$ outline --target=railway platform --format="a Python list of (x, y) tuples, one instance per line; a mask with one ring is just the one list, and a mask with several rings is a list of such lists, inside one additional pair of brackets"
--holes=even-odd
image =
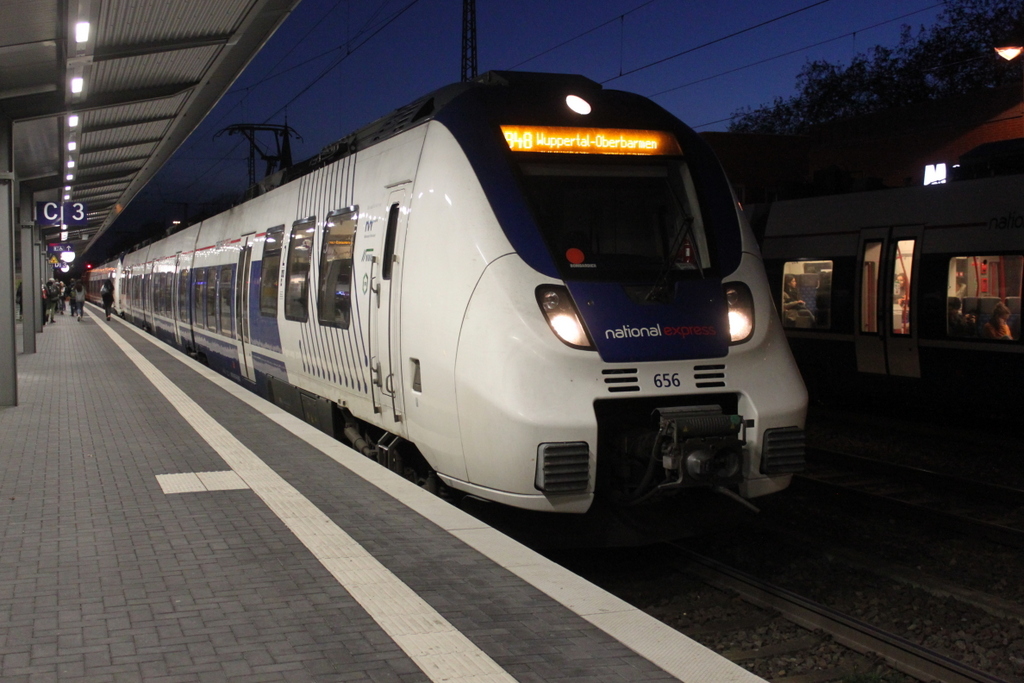
[(477, 682), (760, 681), (757, 677), (635, 609), (120, 320), (108, 321), (90, 304), (82, 321), (64, 315), (38, 335), (37, 353), (18, 356), (19, 406), (0, 410), (0, 681), (426, 681)]

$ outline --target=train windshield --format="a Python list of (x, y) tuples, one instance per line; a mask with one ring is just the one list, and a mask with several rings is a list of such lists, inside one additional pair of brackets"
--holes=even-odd
[(646, 159), (641, 163), (610, 162), (604, 157), (600, 163), (548, 162), (524, 163), (520, 165), (529, 198), (547, 244), (565, 279), (651, 283), (672, 281), (688, 277), (702, 277), (711, 265), (705, 230), (688, 167), (678, 158), (652, 160)]

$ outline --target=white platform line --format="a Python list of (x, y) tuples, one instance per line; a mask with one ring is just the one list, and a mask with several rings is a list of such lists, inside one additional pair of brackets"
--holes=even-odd
[(154, 346), (201, 375), (369, 482), (375, 485), (493, 561), (506, 568), (624, 645), (678, 679), (690, 683), (713, 681), (717, 683), (756, 683), (764, 680), (647, 614), (568, 571), (544, 557), (374, 462), (308, 424), (131, 325), (125, 326)]
[(394, 641), (432, 681), (487, 683), (510, 683), (516, 680), (446, 620), (317, 508), (216, 421), (130, 345), (101, 322), (100, 327), (191, 425), (218, 453), (232, 469), (275, 513)]
[(233, 471), (182, 473), (156, 475), (157, 480), (165, 494), (191, 493), (202, 492), (246, 489), (250, 487)]

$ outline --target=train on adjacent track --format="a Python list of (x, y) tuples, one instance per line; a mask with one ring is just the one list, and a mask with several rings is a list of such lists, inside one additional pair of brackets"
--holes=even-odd
[(1022, 266), (1024, 262), (1024, 175), (1007, 175), (921, 186), (776, 202), (769, 209), (762, 247), (766, 268), (789, 341), (813, 400), (827, 403), (868, 405), (898, 414), (966, 421), (989, 420), (994, 429), (1008, 416), (1015, 418), (1023, 403), (1016, 388), (1024, 384), (1024, 345), (1021, 341)]
[(715, 155), (694, 131), (646, 98), (604, 88), (580, 76), (491, 72), (471, 82), (444, 87), (327, 147), (318, 155), (264, 180), (232, 209), (136, 249), (90, 273), (90, 296), (97, 300), (101, 280), (116, 283), (118, 314), (422, 485), (473, 501), (490, 501), (555, 517), (595, 520), (605, 539), (673, 529), (693, 532), (711, 510), (783, 490), (803, 464), (803, 434), (807, 395), (772, 302), (758, 247)]

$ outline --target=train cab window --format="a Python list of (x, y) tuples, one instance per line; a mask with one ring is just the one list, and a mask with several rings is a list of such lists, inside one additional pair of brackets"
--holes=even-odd
[(1024, 270), (1024, 255), (979, 255), (953, 257), (949, 263), (947, 286), (947, 335), (951, 337), (972, 338), (1007, 341), (1021, 339), (1021, 299)]
[(211, 331), (217, 331), (217, 299), (218, 277), (218, 268), (214, 267), (206, 268), (207, 274), (207, 279), (205, 291), (205, 327)]
[(230, 338), (234, 338), (232, 309), (231, 305), (233, 296), (232, 284), (233, 280), (233, 266), (229, 264), (221, 265), (218, 283), (219, 317), (219, 328), (221, 333)]
[(280, 225), (267, 230), (263, 251), (260, 273), (259, 291), (260, 295), (260, 312), (262, 316), (276, 317), (279, 286), (279, 282), (284, 226)]
[(911, 335), (911, 323), (912, 285), (911, 278), (915, 244), (915, 240), (897, 240), (893, 267), (892, 329), (893, 335)]
[(189, 271), (187, 268), (183, 268), (178, 275), (178, 298), (177, 303), (178, 317), (181, 322), (188, 322), (188, 305)]
[(711, 252), (691, 174), (685, 161), (672, 157), (654, 162), (648, 158), (635, 162), (617, 161), (610, 163), (603, 157), (600, 163), (581, 163), (571, 160), (555, 160), (521, 163), (520, 168), (529, 199), (549, 249), (565, 279), (614, 281), (640, 283), (672, 281), (700, 275), (712, 266)]
[(193, 296), (192, 298), (193, 310), (192, 320), (194, 325), (198, 327), (205, 327), (205, 321), (204, 308), (207, 274), (207, 268), (199, 268), (193, 270)]
[(315, 228), (315, 219), (311, 218), (294, 223), (290, 237), (286, 269), (285, 296), (285, 317), (289, 320), (304, 322), (308, 320), (309, 273)]
[(350, 320), (351, 298), (351, 281), (353, 265), (353, 257), (357, 223), (357, 210), (352, 209), (329, 214), (323, 229), (323, 242), (320, 269), (320, 281), (318, 297), (318, 311), (320, 324), (348, 328)]
[(783, 325), (789, 328), (816, 329), (829, 329), (831, 325), (832, 293), (832, 275), (833, 263), (830, 259), (822, 261), (804, 261), (788, 262), (784, 264), (781, 300), (782, 306), (780, 311)]

